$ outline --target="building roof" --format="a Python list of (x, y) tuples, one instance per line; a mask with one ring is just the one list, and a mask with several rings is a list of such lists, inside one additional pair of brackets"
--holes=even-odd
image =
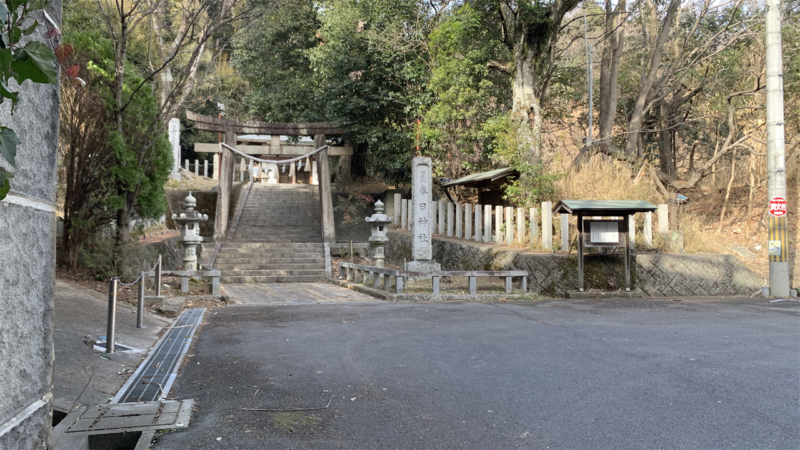
[(514, 177), (514, 178), (519, 176), (518, 171), (510, 168), (502, 168), (494, 170), (470, 175), (469, 175), (453, 181), (443, 184), (442, 187), (460, 186), (471, 187), (483, 187), (491, 185), (499, 185), (504, 183), (504, 178)]
[(553, 213), (563, 213), (575, 215), (612, 216), (617, 216), (637, 213), (638, 212), (649, 212), (654, 211), (658, 208), (647, 201), (635, 200), (619, 200), (615, 201), (595, 200), (560, 200), (553, 208)]

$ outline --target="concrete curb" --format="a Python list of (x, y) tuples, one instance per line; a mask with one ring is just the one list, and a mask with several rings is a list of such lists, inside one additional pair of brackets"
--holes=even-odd
[(488, 302), (504, 300), (515, 301), (539, 301), (547, 299), (531, 293), (523, 294), (478, 294), (474, 295), (466, 294), (445, 295), (423, 294), (395, 294), (344, 280), (328, 279), (329, 283), (355, 291), (373, 296), (380, 299), (395, 302), (484, 302)]

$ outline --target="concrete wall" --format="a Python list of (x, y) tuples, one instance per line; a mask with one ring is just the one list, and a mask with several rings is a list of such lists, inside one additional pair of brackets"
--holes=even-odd
[[(755, 295), (765, 284), (765, 280), (751, 271), (733, 255), (709, 254), (678, 255), (674, 254), (637, 254), (632, 268), (632, 288), (640, 290), (650, 296)], [(550, 296), (562, 296), (568, 291), (577, 289), (577, 256), (514, 250), (508, 247), (490, 244), (481, 244), (460, 239), (435, 236), (433, 240), (433, 259), (442, 265), (443, 270), (529, 270), (528, 287), (533, 292)], [(617, 288), (624, 288), (624, 268), (622, 258), (618, 255), (591, 254), (585, 256), (585, 288), (605, 290), (608, 277), (614, 277)], [(390, 231), (386, 259), (387, 263), (398, 265), (411, 258), (411, 234), (407, 231)]]
[[(0, 204), (0, 254), (3, 260), (0, 275), (0, 393), (0, 449), (38, 449), (51, 447), (53, 356), (53, 301), (55, 280), (56, 186), (59, 106), (58, 86), (34, 84), (27, 80), (20, 88), (20, 103), (12, 118), (9, 112), (10, 102), (5, 102), (0, 110), (0, 124), (14, 128), (21, 142), (17, 149), (16, 169), (9, 168), (4, 161), (0, 164), (15, 173), (10, 194)], [(61, 0), (55, 0), (47, 11), (55, 20), (61, 21)], [(42, 41), (42, 26), (35, 36)], [(40, 24), (43, 19), (37, 14)]]

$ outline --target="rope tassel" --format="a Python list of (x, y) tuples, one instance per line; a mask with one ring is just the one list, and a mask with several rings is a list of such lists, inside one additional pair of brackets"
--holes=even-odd
[(311, 171), (310, 162), (310, 157), (306, 157), (306, 159), (304, 169), (305, 172), (309, 172)]
[(289, 177), (295, 177), (296, 173), (295, 172), (295, 164), (293, 161), (290, 166), (289, 175)]

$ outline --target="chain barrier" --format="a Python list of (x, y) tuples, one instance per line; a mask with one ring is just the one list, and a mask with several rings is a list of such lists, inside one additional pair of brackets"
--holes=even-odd
[(145, 272), (140, 272), (138, 277), (130, 283), (122, 283), (119, 277), (112, 277), (109, 282), (108, 312), (106, 342), (106, 353), (114, 353), (115, 349), (115, 333), (116, 303), (118, 290), (119, 286), (131, 286), (138, 283), (137, 302), (137, 328), (143, 328), (144, 299), (146, 278), (150, 272), (155, 271), (156, 285), (156, 296), (161, 296), (161, 273), (162, 255), (159, 255), (153, 268)]

